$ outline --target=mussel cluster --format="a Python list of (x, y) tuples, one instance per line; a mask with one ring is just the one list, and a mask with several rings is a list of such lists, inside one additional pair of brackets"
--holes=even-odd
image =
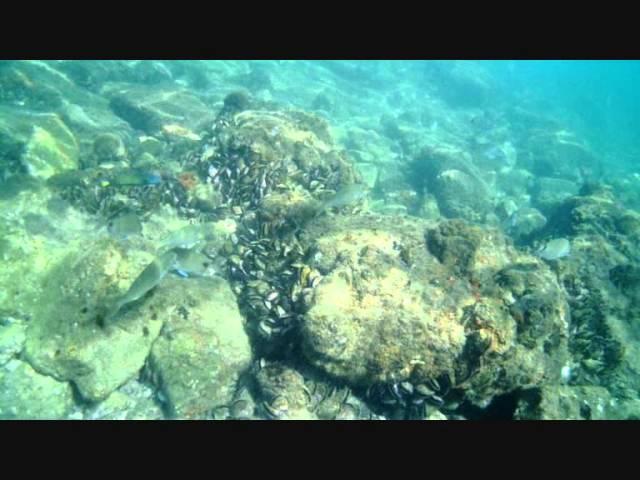
[(421, 419), (427, 417), (429, 405), (444, 412), (454, 412), (460, 405), (460, 398), (453, 387), (451, 379), (445, 374), (436, 379), (431, 379), (424, 383), (414, 384), (407, 381), (373, 385), (367, 389), (366, 396), (370, 403), (376, 406), (383, 412), (394, 412), (390, 416), (399, 415), (404, 419)]
[(93, 168), (84, 170), (68, 172), (52, 177), (48, 183), (62, 198), (78, 208), (95, 215), (105, 218), (110, 218), (122, 211), (129, 211), (142, 216), (163, 205), (169, 205), (175, 208), (177, 213), (185, 218), (197, 218), (201, 220), (211, 220), (218, 217), (217, 212), (206, 212), (199, 208), (196, 200), (190, 196), (186, 188), (175, 175), (164, 173), (155, 182), (146, 182), (142, 180), (137, 184), (126, 182), (118, 180), (124, 175), (132, 175), (137, 172), (133, 169), (125, 169), (109, 170), (98, 168)]
[[(238, 228), (224, 249), (228, 265), (228, 276), (239, 301), (240, 308), (248, 323), (248, 329), (258, 340), (258, 344), (269, 347), (262, 354), (276, 351), (288, 339), (311, 300), (313, 289), (321, 279), (321, 274), (304, 263), (308, 252), (298, 239), (299, 218), (288, 215), (286, 195), (294, 191), (303, 191), (308, 199), (321, 198), (322, 192), (336, 190), (344, 179), (350, 180), (354, 176), (353, 169), (343, 162), (302, 161), (297, 154), (288, 154), (275, 137), (266, 141), (243, 128), (243, 122), (237, 116), (221, 114), (209, 132), (203, 136), (201, 148), (187, 156), (185, 165), (196, 170), (201, 178), (221, 193), (223, 207), (237, 220)], [(279, 195), (283, 195), (282, 208), (274, 215), (274, 210), (264, 206)]]
[(574, 357), (579, 363), (580, 367), (574, 374), (578, 380), (604, 385), (611, 381), (624, 355), (624, 346), (618, 341), (614, 339), (605, 319), (606, 314), (602, 306), (607, 304), (602, 297), (602, 293), (587, 282), (574, 278), (565, 278), (564, 285), (568, 294), (569, 302), (572, 309), (572, 321), (569, 347)]

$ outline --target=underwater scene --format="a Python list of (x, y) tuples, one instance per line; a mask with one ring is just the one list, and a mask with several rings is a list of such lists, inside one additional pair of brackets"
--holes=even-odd
[(424, 61), (14, 60), (0, 62), (0, 419), (127, 420), (199, 419), (204, 420), (583, 420), (640, 419), (640, 61)]

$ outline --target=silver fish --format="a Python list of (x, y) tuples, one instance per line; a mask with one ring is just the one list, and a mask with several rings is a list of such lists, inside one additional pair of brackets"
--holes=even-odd
[(201, 224), (196, 224), (188, 225), (178, 230), (171, 233), (161, 241), (161, 249), (173, 249), (175, 248), (188, 249), (192, 248), (201, 243), (212, 238), (214, 234), (211, 225), (206, 223)]
[(551, 240), (536, 252), (536, 255), (541, 258), (547, 260), (556, 260), (565, 257), (569, 255), (571, 249), (569, 240), (562, 238)]
[(177, 253), (170, 251), (163, 254), (150, 263), (140, 274), (134, 281), (127, 291), (115, 304), (104, 320), (108, 321), (112, 321), (124, 305), (131, 303), (141, 298), (160, 283), (169, 270), (173, 268), (177, 259)]
[(332, 208), (340, 208), (357, 202), (366, 197), (367, 193), (366, 185), (362, 184), (349, 184), (342, 188), (330, 199), (323, 203), (322, 208), (322, 212)]
[(131, 211), (112, 218), (108, 223), (107, 227), (110, 234), (116, 237), (125, 239), (134, 235), (140, 235), (142, 232), (142, 225), (137, 215)]

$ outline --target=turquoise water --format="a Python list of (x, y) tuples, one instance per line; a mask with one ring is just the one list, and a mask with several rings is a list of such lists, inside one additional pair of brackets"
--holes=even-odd
[(640, 328), (640, 170), (637, 163), (640, 65), (633, 61), (183, 61), (0, 61), (0, 403), (0, 419), (243, 419), (339, 420), (634, 419), (640, 415)]

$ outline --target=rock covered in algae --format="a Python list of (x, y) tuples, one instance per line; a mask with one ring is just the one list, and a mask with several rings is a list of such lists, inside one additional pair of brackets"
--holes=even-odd
[(435, 184), (435, 193), (441, 211), (446, 217), (453, 218), (461, 218), (473, 221), (482, 221), (491, 208), (491, 204), (488, 190), (482, 181), (458, 170), (450, 169), (442, 172), (436, 177)]
[(569, 180), (557, 178), (541, 177), (537, 177), (532, 188), (533, 199), (533, 203), (537, 206), (544, 212), (552, 213), (564, 200), (578, 193), (579, 189), (577, 184)]
[(0, 419), (61, 419), (73, 408), (73, 395), (71, 387), (68, 382), (60, 382), (49, 376), (38, 373), (27, 363), (13, 358), (0, 369), (0, 415)]
[(513, 237), (515, 241), (524, 241), (541, 230), (546, 225), (547, 220), (541, 212), (534, 208), (522, 207), (511, 214), (508, 219), (504, 222), (506, 231)]
[(0, 320), (0, 367), (15, 357), (21, 352), (26, 336), (25, 337), (26, 326), (24, 322), (17, 321), (13, 322), (4, 322)]
[(123, 295), (152, 258), (149, 254), (134, 251), (126, 253), (112, 239), (102, 239), (86, 246), (83, 252), (72, 251), (48, 272), (43, 281), (43, 289), (39, 307), (35, 311), (27, 333), (24, 352), (27, 359), (36, 370), (60, 380), (68, 380), (74, 383), (83, 397), (91, 401), (101, 401), (121, 385), (137, 375), (142, 366), (161, 327), (163, 310), (156, 311), (152, 302), (148, 302), (146, 297), (119, 315), (118, 322), (109, 328), (101, 328), (100, 323), (115, 300)]
[(217, 407), (231, 404), (239, 377), (249, 366), (251, 359), (251, 350), (234, 294), (226, 281), (221, 278), (198, 278), (190, 279), (168, 278), (158, 289), (156, 296), (164, 300), (166, 317), (162, 331), (152, 348), (148, 366), (154, 382), (161, 390), (171, 415), (181, 418), (203, 418)]
[(59, 116), (51, 113), (44, 114), (28, 113), (7, 107), (3, 107), (0, 111), (0, 171), (13, 174), (22, 173), (41, 179), (46, 179), (57, 173), (78, 168), (79, 146), (75, 136)]
[(409, 176), (410, 180), (417, 192), (430, 193), (435, 195), (440, 210), (444, 216), (451, 218), (461, 218), (471, 221), (482, 221), (492, 207), (490, 191), (485, 181), (482, 177), (482, 172), (474, 166), (470, 154), (455, 146), (444, 144), (436, 147), (424, 147), (412, 160), (409, 165)]
[(566, 199), (551, 218), (548, 230), (551, 235), (567, 235), (571, 244), (571, 255), (562, 259), (558, 272), (559, 279), (564, 284), (571, 309), (571, 334), (569, 346), (572, 358), (572, 383), (604, 386), (616, 399), (634, 399), (640, 386), (640, 336), (636, 327), (640, 312), (640, 297), (637, 293), (640, 267), (640, 257), (637, 246), (640, 240), (639, 215), (635, 212), (625, 209), (618, 203), (610, 190), (593, 185), (584, 187), (580, 195)]
[(212, 117), (211, 111), (195, 96), (184, 89), (173, 86), (153, 86), (122, 83), (113, 83), (103, 86), (103, 93), (110, 98), (110, 106), (114, 113), (129, 123), (133, 128), (151, 135), (161, 132), (164, 126), (176, 125), (185, 129), (195, 129), (198, 123)]
[(638, 401), (621, 401), (612, 397), (607, 389), (597, 386), (575, 386), (553, 385), (527, 390), (522, 393), (515, 412), (515, 418), (525, 420), (586, 420), (637, 419), (640, 414), (640, 405)]
[(601, 173), (601, 162), (591, 149), (569, 131), (551, 127), (536, 129), (536, 133), (530, 135), (522, 145), (523, 155), (519, 155), (519, 163), (535, 175), (541, 177), (547, 176), (575, 181), (579, 181), (597, 176)]
[(309, 362), (348, 384), (360, 386), (408, 381), (417, 384), (447, 375), (453, 386), (478, 404), (496, 394), (507, 392), (523, 386), (539, 384), (559, 378), (561, 367), (566, 358), (567, 305), (554, 275), (539, 259), (516, 251), (497, 230), (472, 227), (461, 221), (450, 221), (434, 224), (406, 218), (365, 216), (315, 221), (307, 233), (313, 254), (310, 262), (323, 276), (314, 289), (301, 325), (302, 350)]
[(567, 198), (557, 209), (555, 213), (549, 219), (549, 231), (561, 235), (597, 235), (614, 238), (618, 241), (637, 242), (640, 238), (640, 214), (625, 208), (617, 202), (613, 193), (609, 188), (599, 185), (587, 186), (577, 195)]

